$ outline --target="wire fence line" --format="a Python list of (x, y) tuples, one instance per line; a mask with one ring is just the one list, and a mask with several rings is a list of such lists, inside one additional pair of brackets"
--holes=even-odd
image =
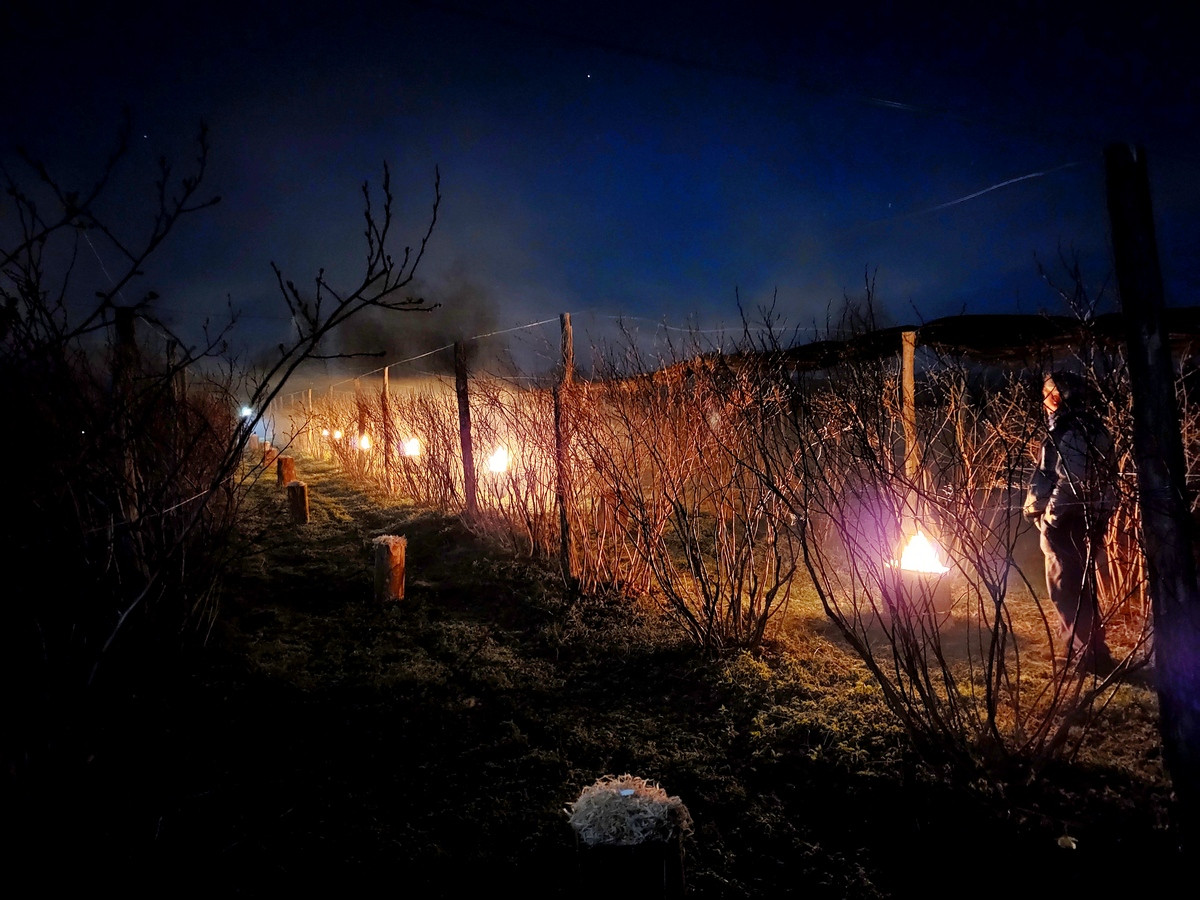
[[(548, 377), (519, 378), (476, 371), (458, 373), (469, 386), (465, 396), (453, 374), (428, 371), (393, 383), (384, 376), (388, 369), (430, 355), (431, 351), (331, 385), (324, 393), (293, 392), (276, 412), (281, 430), (302, 453), (337, 461), (346, 471), (387, 491), (406, 494), (418, 502), (460, 510), (468, 500), (463, 453), (471, 452), (482, 470), (478, 502), (491, 521), (531, 553), (550, 554), (560, 541), (557, 448), (567, 435), (570, 495), (566, 501), (577, 556), (586, 545), (583, 535), (604, 537), (577, 561), (571, 576), (623, 581), (626, 574), (611, 570), (611, 560), (634, 561), (638, 548), (599, 545), (631, 538), (619, 508), (633, 485), (658, 489), (673, 483), (688, 491), (718, 468), (757, 466), (766, 441), (801, 442), (786, 406), (798, 396), (796, 371), (788, 366), (786, 351), (710, 356), (694, 345), (691, 354), (662, 369), (624, 368), (614, 359), (603, 377), (568, 384), (563, 422), (555, 420), (555, 393), (563, 384)], [(987, 476), (976, 470), (972, 505), (977, 516), (1018, 510), (1020, 498), (997, 495), (993, 489), (1019, 490), (1031, 474), (1033, 459), (1029, 449), (1039, 407), (1024, 396), (1040, 367), (1008, 368), (998, 397), (979, 387), (996, 376), (971, 373), (953, 358), (925, 377), (920, 429), (927, 492), (953, 492), (961, 485), (946, 473), (958, 464), (937, 457), (965, 453), (967, 438), (990, 453)], [(895, 464), (904, 442), (896, 401), (899, 358), (881, 363), (890, 374), (892, 396), (872, 399), (891, 411), (877, 426)], [(973, 398), (960, 396), (951, 416), (952, 395), (939, 382), (951, 377), (978, 381)], [(793, 490), (772, 484), (758, 503)], [(745, 421), (751, 412), (762, 420), (757, 432)], [(1119, 480), (1132, 491), (1133, 473), (1127, 469)], [(520, 327), (523, 331), (560, 320), (546, 319)], [(671, 501), (662, 497), (645, 500), (652, 507)], [(973, 435), (964, 435), (962, 420), (970, 419)], [(720, 506), (717, 486), (707, 502)], [(517, 330), (505, 329), (478, 336), (484, 338)], [(628, 471), (612, 470), (621, 458)]]
[[(529, 382), (553, 378), (553, 367), (558, 363), (556, 341), (544, 336), (536, 337), (538, 330), (560, 322), (561, 315), (463, 336), (459, 341), (443, 342), (424, 350), (354, 374), (321, 379), (319, 388), (314, 381), (309, 386), (288, 391), (280, 398), (285, 402), (292, 402), (310, 392), (353, 392), (355, 381), (381, 376), (386, 372), (421, 377), (437, 375), (435, 369), (411, 369), (415, 363), (449, 353), (456, 343), (475, 345), (497, 338), (516, 335), (516, 343), (497, 343), (497, 358), (512, 358), (506, 366), (484, 366), (492, 376), (518, 382)], [(569, 313), (577, 323), (583, 318), (591, 322), (596, 334), (590, 348), (594, 356), (603, 356), (615, 342), (626, 350), (635, 331), (641, 338), (641, 326), (652, 326), (651, 335), (675, 335), (687, 345), (705, 343), (704, 351), (735, 350), (747, 334), (779, 336), (784, 330), (778, 327), (742, 324), (719, 328), (677, 325), (641, 316), (620, 315), (584, 309), (581, 313)], [(671, 341), (652, 338), (637, 348), (649, 365), (668, 364), (681, 352)], [(816, 335), (819, 329), (814, 325), (785, 330), (790, 340), (801, 334)], [(607, 360), (601, 359), (588, 368), (608, 369)]]

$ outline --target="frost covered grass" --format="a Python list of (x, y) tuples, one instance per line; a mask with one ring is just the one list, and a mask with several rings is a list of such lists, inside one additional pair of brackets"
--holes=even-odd
[[(913, 861), (937, 857), (939, 885), (959, 866), (976, 871), (981, 858), (1004, 862), (1006, 888), (1017, 882), (1064, 889), (1117, 881), (1110, 860), (1137, 855), (1131, 873), (1171, 864), (1168, 790), (1156, 755), (1154, 692), (1132, 685), (1121, 688), (1089, 753), (1035, 779), (964, 779), (925, 765), (915, 755), (864, 667), (805, 614), (760, 651), (703, 656), (655, 613), (622, 594), (569, 596), (555, 572), (480, 538), (455, 518), (356, 489), (332, 467), (301, 460), (299, 477), (311, 486), (312, 520), (306, 527), (291, 524), (284, 493), (265, 481), (253, 490), (242, 520), (241, 567), (224, 598), (209, 647), (142, 691), (122, 719), (106, 722), (108, 738), (87, 775), (54, 809), (55, 822), (77, 823), (51, 849), (145, 877), (187, 871), (197, 890), (258, 898), (397, 877), (410, 897), (465, 896), (483, 875), (499, 894), (578, 898), (583, 834), (620, 841), (674, 832), (685, 853), (689, 897), (880, 898), (930, 890), (930, 871)], [(383, 533), (408, 537), (408, 583), (404, 602), (381, 604), (373, 600), (371, 541)]]

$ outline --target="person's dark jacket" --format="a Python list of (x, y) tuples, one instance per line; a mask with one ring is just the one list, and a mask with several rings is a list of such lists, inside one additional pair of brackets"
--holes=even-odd
[(1054, 527), (1070, 518), (1083, 517), (1090, 527), (1107, 521), (1114, 507), (1116, 495), (1114, 450), (1111, 437), (1099, 417), (1086, 408), (1080, 387), (1063, 379), (1055, 379), (1061, 399), (1058, 410), (1050, 416), (1049, 434), (1043, 442), (1038, 466), (1031, 480), (1024, 506), (1025, 516), (1046, 526)]

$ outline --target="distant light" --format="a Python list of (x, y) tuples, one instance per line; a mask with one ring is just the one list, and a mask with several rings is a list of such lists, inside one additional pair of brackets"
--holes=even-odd
[(241, 410), (241, 415), (244, 419), (253, 416), (253, 409), (248, 406), (243, 406)]
[(335, 429), (332, 434), (333, 439), (336, 441), (340, 441), (343, 435), (342, 431), (339, 429)]
[(500, 445), (488, 458), (486, 464), (487, 468), (490, 472), (497, 473), (503, 472), (508, 468), (510, 456), (506, 447)]
[(329, 437), (330, 435), (330, 430), (327, 428), (323, 429), (322, 430), (322, 436), (325, 437)]
[(369, 435), (363, 434), (360, 438), (358, 444), (360, 450), (369, 450), (371, 446)]
[(409, 457), (416, 457), (420, 455), (421, 451), (421, 445), (418, 438), (414, 437), (402, 442), (401, 446), (403, 455)]

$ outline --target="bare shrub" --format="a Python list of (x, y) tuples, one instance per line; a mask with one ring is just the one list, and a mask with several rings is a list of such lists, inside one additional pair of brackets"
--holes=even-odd
[(399, 447), (395, 489), (404, 492), (418, 502), (443, 508), (453, 507), (461, 503), (462, 487), (457, 409), (453, 383), (432, 381), (418, 386), (411, 386), (393, 395), (394, 432), (401, 443), (417, 440), (416, 455)]
[(579, 447), (597, 493), (580, 528), (588, 545), (588, 580), (630, 583), (649, 592), (678, 621), (692, 641), (706, 650), (758, 646), (773, 615), (787, 606), (795, 566), (789, 514), (740, 457), (749, 431), (763, 425), (747, 415), (764, 385), (748, 373), (736, 371), (718, 357), (700, 357), (648, 373), (624, 375), (615, 370), (604, 382), (590, 386), (588, 404), (577, 426)]
[[(873, 354), (863, 359), (848, 355), (830, 368), (795, 373), (781, 436), (763, 430), (757, 455), (748, 461), (795, 515), (804, 564), (829, 619), (878, 680), (890, 705), (929, 755), (972, 761), (1020, 757), (1037, 764), (1077, 749), (1096, 710), (1110, 694), (1114, 682), (1087, 678), (1057, 652), (1059, 625), (1055, 610), (1042, 598), (1040, 558), (1031, 566), (1018, 550), (1031, 527), (1019, 514), (1040, 430), (1040, 371), (989, 370), (946, 354), (927, 362), (920, 385), (916, 437), (919, 467), (907, 467), (898, 358)], [(1136, 581), (1110, 579), (1105, 616), (1128, 615), (1130, 623), (1117, 646), (1127, 668), (1143, 663), (1147, 649), (1145, 616), (1135, 610)], [(940, 548), (946, 571), (921, 574), (900, 566), (906, 544), (918, 530)], [(1113, 434), (1129, 435), (1117, 422)]]
[[(6, 409), (22, 431), (3, 445), (17, 514), (4, 517), (0, 556), (12, 583), (25, 586), (0, 609), (0, 653), (11, 690), (3, 750), (6, 773), (19, 781), (55, 755), (76, 765), (87, 756), (87, 728), (100, 722), (103, 697), (119, 697), (131, 684), (170, 664), (191, 641), (204, 639), (217, 611), (217, 586), (236, 546), (232, 539), (235, 517), (249, 484), (262, 473), (261, 458), (243, 458), (252, 433), (289, 378), (337, 326), (368, 306), (399, 310), (428, 308), (423, 300), (398, 294), (410, 282), (430, 232), (415, 250), (393, 255), (389, 245), (393, 198), (385, 165), (382, 210), (372, 210), (372, 194), (364, 184), (367, 253), (360, 282), (337, 289), (320, 273), (310, 296), (275, 272), (295, 325), (295, 338), (256, 371), (224, 358), (225, 342), (237, 319), (190, 347), (155, 315), (155, 293), (136, 293), (147, 262), (183, 222), (217, 202), (199, 195), (209, 154), (206, 129), (197, 136), (194, 164), (180, 175), (163, 159), (144, 206), (150, 227), (144, 230), (112, 210), (110, 195), (125, 189), (117, 170), (128, 145), (129, 122), (94, 184), (78, 190), (65, 185), (37, 161), (25, 155), (22, 175), (4, 169), (5, 192), (0, 219), (0, 380), (5, 386)], [(235, 414), (246, 396), (254, 412), (245, 419)]]
[(558, 545), (559, 530), (555, 494), (556, 462), (552, 395), (548, 390), (517, 388), (500, 378), (473, 378), (471, 398), (478, 488), (479, 528), (487, 523), (510, 539), (515, 549), (530, 555), (551, 556)]

